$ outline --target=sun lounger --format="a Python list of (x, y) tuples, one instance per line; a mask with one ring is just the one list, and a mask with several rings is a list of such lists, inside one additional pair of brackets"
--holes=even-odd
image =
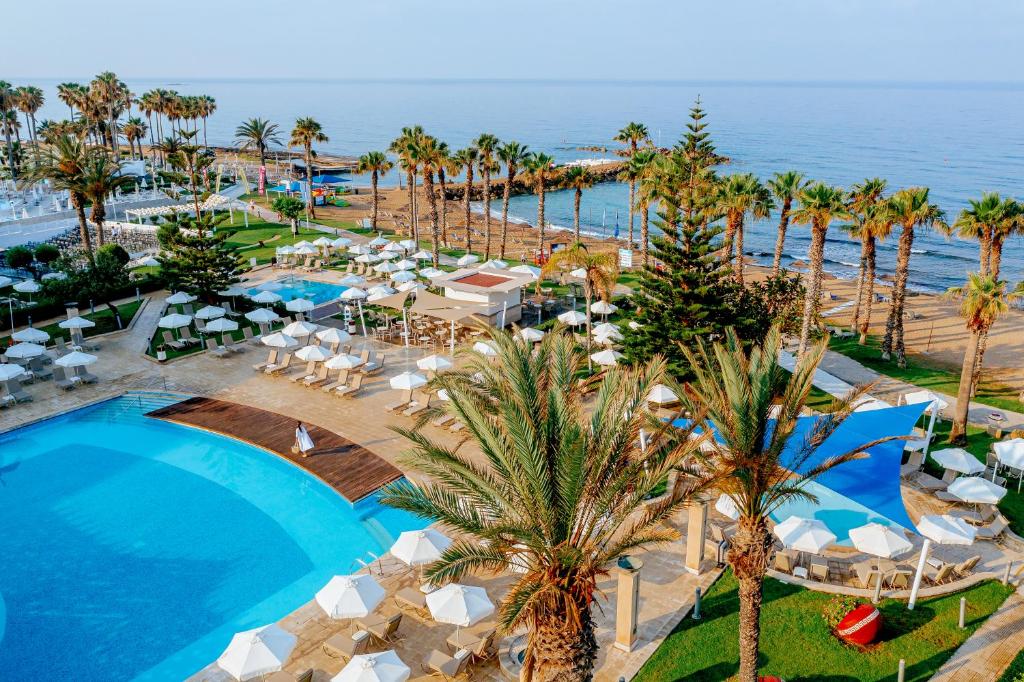
[(31, 358), (29, 362), (29, 369), (35, 378), (42, 380), (49, 380), (52, 376), (52, 369), (45, 366), (41, 357)]
[(963, 502), (960, 498), (944, 490), (939, 490), (934, 493), (935, 497), (940, 500), (945, 502), (957, 504)]
[(383, 643), (389, 643), (395, 639), (402, 619), (402, 614), (398, 613), (389, 617), (373, 614), (365, 619), (357, 620), (357, 626), (364, 630), (368, 631), (375, 639)]
[(855, 581), (861, 589), (873, 589), (877, 584), (879, 577), (878, 572), (871, 561), (866, 560), (854, 564), (851, 568), (855, 577)]
[(57, 366), (53, 368), (53, 379), (54, 385), (63, 390), (69, 390), (73, 389), (75, 385), (74, 382), (67, 378), (64, 367)]
[(349, 374), (349, 370), (342, 369), (344, 370), (339, 370), (339, 373), (334, 381), (325, 384), (321, 387), (324, 392), (330, 392), (344, 385), (348, 382)]
[(451, 423), (455, 418), (452, 414), (443, 414), (431, 421), (432, 425), (437, 427), (442, 428)]
[(222, 306), (225, 310), (225, 314), (229, 317), (240, 317), (242, 314), (234, 310), (230, 302), (225, 301)]
[(218, 346), (214, 338), (206, 338), (206, 346), (207, 350), (217, 357), (223, 358), (229, 355), (229, 352), (224, 347)]
[(88, 372), (82, 365), (74, 369), (74, 375), (84, 384), (92, 384), (97, 383), (98, 377)]
[(316, 377), (316, 371), (317, 361), (312, 360), (307, 362), (305, 368), (298, 371), (294, 371), (282, 375), (289, 379), (292, 383), (301, 381), (308, 377)]
[(254, 371), (263, 372), (267, 370), (271, 366), (275, 365), (278, 359), (278, 351), (273, 349), (269, 351), (267, 360), (261, 363), (253, 364), (252, 367)]
[(818, 562), (812, 562), (810, 565), (809, 574), (810, 578), (824, 583), (828, 581), (829, 570), (827, 564)]
[(466, 649), (460, 649), (452, 656), (435, 649), (431, 651), (427, 658), (423, 663), (424, 672), (440, 675), (447, 680), (453, 679), (463, 675), (471, 659), (471, 652)]
[(976, 538), (986, 540), (996, 540), (1005, 532), (1009, 525), (1007, 520), (1002, 514), (998, 514), (993, 522), (986, 526), (981, 526), (976, 529)]
[(382, 355), (367, 362), (360, 368), (363, 374), (370, 375), (374, 375), (380, 372), (384, 366), (385, 362), (385, 356)]
[(193, 305), (189, 304), (183, 304), (182, 309), (183, 314), (191, 316), (194, 315)]
[(3, 395), (13, 398), (15, 402), (19, 403), (32, 401), (32, 396), (23, 390), (20, 385), (16, 380), (8, 380), (10, 381), (1, 382), (4, 388)]
[(198, 345), (200, 342), (200, 340), (192, 335), (190, 328), (184, 327), (179, 335), (182, 341), (188, 344)]
[(273, 376), (281, 373), (288, 369), (291, 365), (291, 361), (294, 356), (290, 353), (286, 352), (283, 358), (276, 364), (268, 365), (264, 371), (264, 373)]
[(363, 375), (356, 374), (348, 385), (338, 387), (334, 392), (335, 397), (352, 397), (358, 394), (362, 387)]
[(888, 576), (889, 587), (896, 590), (903, 589), (908, 589), (913, 575), (912, 571), (906, 570), (895, 570)]
[(394, 599), (397, 605), (401, 608), (408, 608), (417, 612), (423, 612), (427, 611), (426, 596), (422, 591), (414, 587), (407, 587), (400, 590), (394, 595)]
[(926, 564), (924, 578), (933, 584), (941, 584), (949, 581), (954, 578), (954, 565), (950, 564), (942, 563), (937, 569), (929, 564)]
[(907, 478), (918, 472), (923, 464), (924, 459), (924, 455), (923, 451), (915, 451), (910, 453), (907, 463), (901, 466), (901, 478)]
[(910, 479), (913, 484), (926, 491), (933, 491), (944, 490), (948, 484), (934, 477), (922, 472), (919, 472)]
[(236, 342), (230, 334), (223, 334), (223, 347), (227, 350), (236, 353), (244, 352), (245, 348)]
[(776, 553), (773, 566), (775, 570), (791, 575), (795, 564), (795, 559), (792, 554), (786, 551), (780, 551)]
[(964, 578), (969, 576), (977, 566), (981, 559), (981, 555), (974, 555), (966, 560), (955, 565), (953, 571), (958, 578)]
[(252, 328), (247, 326), (243, 328), (243, 336), (244, 340), (252, 344), (260, 344), (260, 336), (253, 334)]
[(276, 671), (260, 678), (262, 682), (312, 682), (315, 669), (311, 668), (298, 675), (285, 671)]
[(64, 336), (59, 335), (54, 338), (54, 347), (53, 349), (57, 357), (60, 357), (70, 352), (65, 343)]
[(430, 395), (428, 392), (414, 391), (412, 402), (409, 407), (402, 412), (403, 415), (411, 417), (416, 415), (428, 409), (430, 402)]
[(321, 364), (317, 371), (314, 375), (304, 377), (302, 380), (303, 385), (309, 387), (315, 387), (327, 382), (331, 370), (325, 365), (325, 364)]
[(396, 412), (405, 408), (412, 402), (412, 390), (408, 390), (401, 393), (399, 399), (384, 406), (385, 411), (392, 412)]
[(185, 344), (180, 341), (174, 339), (170, 331), (168, 330), (163, 330), (162, 335), (164, 344), (175, 350), (182, 350), (185, 348)]
[(332, 636), (323, 643), (323, 651), (329, 656), (346, 660), (350, 659), (354, 656), (366, 653), (370, 640), (370, 633), (365, 630), (359, 630), (351, 635), (347, 635), (339, 633)]

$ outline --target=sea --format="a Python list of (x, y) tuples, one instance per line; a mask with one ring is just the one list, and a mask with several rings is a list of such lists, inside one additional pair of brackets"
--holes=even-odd
[[(485, 131), (551, 154), (558, 162), (614, 156), (616, 131), (632, 120), (646, 124), (656, 145), (669, 146), (682, 136), (690, 107), (699, 98), (717, 149), (731, 160), (722, 172), (752, 172), (765, 179), (776, 171), (797, 170), (814, 179), (845, 187), (869, 177), (885, 177), (891, 189), (925, 185), (951, 221), (969, 200), (988, 190), (1024, 199), (1024, 84), (906, 83), (802, 83), (440, 80), (434, 81), (313, 79), (299, 80), (127, 80), (134, 93), (160, 87), (186, 94), (208, 94), (217, 100), (217, 111), (207, 124), (210, 144), (230, 145), (238, 123), (255, 115), (281, 124), (283, 141), (296, 117), (310, 116), (321, 122), (330, 141), (318, 146), (325, 152), (350, 156), (385, 148), (404, 126), (419, 125), (457, 150)], [(978, 245), (922, 229), (915, 240), (910, 285), (915, 289), (938, 292), (963, 283), (967, 272), (977, 269)], [(606, 182), (584, 192), (581, 219), (587, 232), (627, 236), (628, 188), (619, 182)], [(826, 270), (839, 277), (855, 277), (860, 247), (837, 226), (830, 230), (826, 250)], [(749, 225), (745, 246), (756, 262), (771, 262), (778, 216)], [(565, 228), (572, 225), (572, 191), (555, 191), (547, 194), (546, 221)], [(1016, 237), (1004, 249), (1003, 274), (1013, 285), (1024, 278), (1024, 242)], [(807, 227), (793, 226), (787, 239), (786, 262), (805, 259), (810, 242)], [(68, 110), (56, 97), (56, 83), (70, 79), (31, 82), (45, 89), (48, 101), (38, 118), (67, 118)], [(535, 196), (513, 197), (510, 213), (531, 223), (537, 214)], [(879, 247), (879, 269), (884, 275), (895, 268), (895, 237)], [(397, 183), (396, 172), (385, 183)]]

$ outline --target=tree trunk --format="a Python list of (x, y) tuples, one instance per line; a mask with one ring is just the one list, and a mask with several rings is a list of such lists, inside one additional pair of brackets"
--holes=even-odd
[(508, 219), (508, 210), (512, 186), (515, 178), (516, 170), (516, 166), (513, 162), (508, 165), (508, 171), (503, 193), (503, 203), (502, 218), (501, 237), (499, 254), (499, 258), (504, 259), (506, 251)]
[(431, 228), (432, 254), (434, 268), (439, 267), (440, 228), (439, 223), (436, 197), (434, 193), (433, 184), (433, 170), (424, 167), (423, 176), (424, 193), (427, 198)]
[(549, 621), (540, 623), (535, 630), (530, 633), (527, 666), (528, 679), (532, 682), (590, 682), (598, 648), (595, 635), (593, 622), (589, 607), (583, 607), (581, 614), (580, 630), (572, 631), (560, 618), (553, 618)]
[(110, 123), (110, 131), (109, 131), (115, 164), (120, 162), (120, 146), (117, 137), (117, 128), (116, 119), (114, 115), (112, 102), (108, 102), (108, 116)]
[(737, 227), (735, 235), (735, 279), (738, 285), (743, 286), (744, 282), (744, 256), (743, 252), (744, 242), (744, 226), (742, 214), (737, 223)]
[(966, 429), (971, 393), (971, 379), (973, 375), (975, 361), (981, 334), (980, 330), (973, 330), (968, 345), (965, 351), (956, 405), (956, 410), (948, 440), (952, 444), (966, 444)]
[(315, 209), (313, 199), (313, 177), (312, 154), (312, 146), (307, 144), (305, 156), (306, 166), (307, 201), (307, 208), (310, 217), (315, 219)]
[(987, 347), (988, 329), (984, 329), (980, 334), (980, 337), (975, 354), (974, 367), (971, 378), (970, 395), (973, 398), (977, 393), (980, 381), (984, 358)]
[(737, 678), (738, 682), (757, 682), (760, 629), (760, 619), (763, 596), (762, 589), (764, 581), (751, 577), (739, 579), (739, 639), (740, 669)]
[(1004, 238), (998, 236), (993, 239), (990, 251), (989, 271), (994, 280), (998, 280), (1000, 275), (1002, 251), (1003, 249)]
[(868, 243), (870, 238), (865, 232), (862, 236), (861, 252), (859, 262), (859, 266), (856, 297), (851, 322), (851, 330), (856, 331), (859, 327), (859, 320), (864, 290), (866, 282), (867, 257)]
[(12, 183), (16, 191), (17, 187), (16, 182), (17, 176), (14, 164), (14, 151), (11, 138), (11, 133), (10, 129), (7, 125), (5, 120), (0, 120), (4, 131), (5, 145), (8, 158), (8, 167), (10, 172)]
[(903, 318), (906, 287), (909, 274), (909, 264), (914, 236), (913, 225), (903, 225), (898, 247), (896, 273), (891, 295), (892, 299), (882, 350), (883, 358), (888, 359), (895, 352), (898, 366), (902, 368), (906, 366), (904, 341)]
[(91, 266), (95, 265), (94, 256), (86, 216), (83, 198), (73, 192), (70, 197), (79, 222), (81, 240), (86, 253), (86, 256)]
[(464, 200), (464, 211), (466, 235), (466, 252), (470, 254), (472, 241), (471, 214), (471, 191), (473, 183), (473, 166), (471, 162), (466, 169), (466, 177), (463, 200)]
[(414, 173), (410, 168), (407, 172), (407, 183), (409, 195), (409, 236), (414, 238), (414, 229), (415, 217), (414, 213), (415, 209), (415, 193)]
[(636, 180), (630, 180), (629, 185), (629, 198), (628, 221), (628, 239), (631, 250), (634, 243), (634, 206), (635, 198)]
[(876, 268), (876, 243), (873, 237), (868, 241), (868, 251), (866, 255), (866, 271), (865, 312), (863, 322), (860, 331), (859, 345), (866, 345), (871, 322)]
[(582, 192), (580, 188), (576, 188), (574, 198), (574, 237), (577, 243), (580, 239), (580, 208)]
[(810, 273), (811, 281), (806, 294), (799, 346), (797, 356), (801, 358), (807, 348), (812, 320), (816, 315), (819, 303), (826, 230), (827, 228), (816, 221), (812, 226), (812, 240), (810, 248)]
[(584, 290), (586, 306), (586, 350), (588, 366), (588, 372), (592, 370), (591, 347), (591, 340), (592, 314), (591, 309), (593, 293), (590, 278), (590, 274), (588, 271), (584, 284)]
[(979, 274), (982, 276), (988, 275), (990, 269), (992, 250), (992, 237), (988, 228), (983, 228), (979, 238)]
[(484, 213), (485, 238), (484, 261), (489, 260), (490, 256), (491, 240), (491, 223), (490, 202), (491, 194), (489, 161), (485, 164), (483, 173), (484, 187), (483, 203)]
[(778, 276), (781, 266), (781, 260), (784, 249), (786, 233), (788, 226), (792, 201), (791, 197), (787, 197), (783, 202), (780, 218), (773, 262), (772, 276)]
[(441, 241), (446, 248), (449, 248), (447, 217), (447, 208), (446, 175), (443, 167), (439, 167), (437, 172), (440, 189), (440, 219)]
[(737, 220), (733, 211), (729, 211), (726, 220), (726, 227), (724, 232), (722, 246), (719, 255), (719, 259), (723, 264), (728, 265), (732, 262), (733, 257), (734, 243), (737, 227)]
[(538, 200), (538, 217), (539, 255), (539, 259), (541, 263), (543, 262), (545, 231), (545, 188), (544, 181), (540, 180), (537, 188)]
[(105, 207), (102, 198), (98, 201), (94, 200), (91, 211), (92, 221), (96, 224), (97, 230), (97, 241), (98, 247), (103, 247), (105, 243), (103, 224), (105, 219)]
[(379, 200), (378, 183), (378, 173), (375, 169), (371, 174), (372, 196), (371, 230), (377, 230), (377, 225)]
[(641, 207), (641, 244), (642, 262), (644, 267), (648, 266), (649, 260), (649, 208), (645, 202)]

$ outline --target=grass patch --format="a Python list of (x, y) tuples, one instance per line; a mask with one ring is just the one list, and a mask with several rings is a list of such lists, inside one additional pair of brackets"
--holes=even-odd
[(1024, 680), (1024, 650), (1021, 650), (999, 680), (999, 682), (1018, 682)]
[[(82, 313), (81, 316), (94, 322), (97, 326), (81, 330), (86, 338), (119, 330), (112, 310), (104, 306), (98, 307), (95, 313)], [(141, 302), (131, 301), (116, 306), (120, 314), (125, 329), (133, 318), (141, 305)], [(70, 330), (59, 327), (59, 321), (37, 328), (50, 334), (52, 340), (61, 335), (68, 343), (71, 337)], [(0, 338), (4, 346), (9, 345), (9, 335)]]
[[(920, 601), (915, 611), (907, 611), (903, 601), (883, 600), (879, 607), (885, 620), (880, 644), (866, 653), (844, 645), (831, 635), (820, 613), (831, 596), (767, 578), (764, 588), (760, 671), (792, 681), (828, 680), (839, 682), (895, 680), (900, 657), (907, 661), (906, 681), (926, 681), (1003, 601), (1014, 590), (995, 581), (986, 581), (963, 592)], [(738, 583), (728, 570), (709, 590), (702, 605), (702, 620), (684, 619), (646, 663), (635, 679), (641, 682), (696, 681), (719, 681), (731, 679), (738, 672)], [(968, 598), (967, 627), (960, 631), (957, 626), (960, 596)]]

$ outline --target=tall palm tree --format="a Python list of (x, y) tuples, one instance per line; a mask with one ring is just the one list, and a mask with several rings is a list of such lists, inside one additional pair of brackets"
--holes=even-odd
[(118, 140), (117, 118), (115, 114), (115, 108), (122, 97), (123, 91), (127, 89), (124, 83), (120, 81), (114, 73), (107, 71), (96, 76), (89, 86), (99, 104), (105, 108), (107, 114), (106, 123), (108, 127), (108, 134), (115, 162), (120, 162), (120, 150)]
[[(140, 96), (137, 103), (140, 109), (146, 117), (149, 134), (150, 152), (155, 155), (157, 152), (156, 147), (156, 141), (157, 137), (153, 122), (153, 116), (155, 112), (159, 117), (158, 108), (158, 96), (155, 91), (149, 91)], [(155, 156), (154, 157), (154, 166), (155, 164)]]
[(889, 205), (893, 214), (894, 224), (900, 225), (901, 233), (898, 245), (896, 270), (885, 334), (882, 345), (882, 357), (888, 360), (895, 352), (898, 366), (906, 367), (906, 359), (904, 341), (904, 307), (915, 228), (934, 226), (943, 231), (948, 229), (943, 219), (945, 213), (936, 205), (929, 202), (929, 188), (915, 187), (897, 191), (890, 200)]
[(566, 187), (574, 190), (574, 240), (580, 241), (580, 213), (582, 193), (584, 189), (588, 189), (594, 185), (596, 181), (595, 177), (586, 167), (577, 165), (565, 170), (562, 175), (562, 184)]
[(68, 191), (70, 200), (78, 218), (81, 242), (90, 265), (94, 263), (94, 255), (85, 210), (87, 199), (84, 179), (89, 153), (79, 136), (65, 134), (56, 138), (47, 147), (38, 162), (31, 167), (27, 175), (30, 182), (48, 180), (55, 189)]
[(732, 259), (735, 250), (734, 276), (737, 283), (743, 286), (744, 255), (743, 250), (745, 217), (749, 215), (754, 218), (766, 218), (773, 206), (770, 190), (752, 173), (728, 175), (720, 187), (717, 202), (717, 209), (724, 213), (727, 221), (723, 244), (723, 259), (727, 261)]
[[(757, 682), (763, 580), (771, 560), (773, 541), (768, 525), (771, 514), (792, 500), (816, 501), (806, 484), (831, 469), (859, 456), (860, 451), (881, 441), (865, 443), (814, 466), (806, 466), (815, 449), (834, 432), (852, 412), (855, 401), (864, 391), (857, 391), (845, 401), (834, 402), (831, 412), (818, 418), (814, 427), (787, 448), (811, 391), (813, 375), (826, 350), (827, 339), (810, 347), (798, 360), (792, 373), (783, 370), (778, 360), (783, 339), (779, 326), (772, 327), (762, 344), (746, 351), (734, 331), (729, 331), (726, 342), (711, 345), (698, 338), (696, 351), (682, 350), (695, 375), (679, 394), (683, 407), (696, 415), (704, 415), (717, 432), (719, 440), (707, 440), (705, 457), (716, 471), (717, 487), (728, 496), (739, 512), (738, 530), (730, 542), (727, 559), (739, 584), (739, 682)], [(698, 419), (706, 432), (709, 425)]]
[(36, 133), (36, 114), (43, 105), (45, 100), (44, 92), (39, 88), (34, 86), (25, 86), (15, 89), (15, 103), (18, 109), (24, 114), (29, 135), (31, 141), (36, 155), (38, 154), (38, 141)]
[(855, 331), (859, 328), (860, 314), (867, 277), (868, 259), (868, 251), (875, 248), (875, 236), (867, 224), (869, 213), (875, 213), (874, 208), (887, 203), (883, 196), (888, 183), (883, 179), (875, 177), (853, 185), (847, 199), (847, 209), (853, 222), (846, 228), (851, 236), (860, 239), (861, 245), (857, 285), (857, 291), (851, 323), (851, 328)]
[(864, 265), (863, 291), (861, 296), (861, 287), (858, 287), (858, 299), (855, 311), (857, 320), (854, 325), (859, 325), (859, 345), (866, 345), (871, 323), (876, 279), (877, 249), (877, 242), (887, 239), (892, 233), (893, 220), (888, 201), (868, 206), (862, 223), (853, 225), (850, 230), (851, 236), (861, 239), (864, 251), (862, 257)]
[(528, 152), (527, 146), (514, 141), (510, 141), (503, 144), (497, 151), (497, 155), (500, 161), (506, 165), (506, 178), (503, 190), (501, 237), (499, 251), (499, 258), (504, 259), (506, 252), (509, 202), (517, 171), (527, 156)]
[(459, 150), (452, 155), (453, 165), (457, 168), (456, 173), (465, 172), (465, 180), (463, 190), (463, 203), (466, 234), (466, 252), (470, 254), (472, 247), (471, 211), (471, 202), (474, 170), (479, 157), (479, 152), (473, 145)]
[(133, 160), (135, 157), (135, 148), (137, 143), (140, 159), (142, 156), (142, 151), (141, 140), (145, 137), (148, 127), (146, 123), (139, 117), (132, 117), (127, 119), (122, 129), (122, 133), (129, 144)]
[(379, 201), (378, 178), (392, 169), (394, 165), (383, 151), (371, 151), (359, 157), (356, 172), (361, 174), (370, 173), (371, 177), (372, 201), (371, 226), (373, 230), (377, 230), (377, 225)]
[[(615, 141), (621, 142), (629, 145), (628, 159), (632, 160), (636, 156), (640, 144), (649, 142), (649, 130), (644, 124), (636, 122), (630, 122), (619, 131), (614, 138)], [(635, 174), (635, 168), (628, 163), (619, 176), (619, 180), (627, 182), (629, 186), (628, 239), (632, 249), (634, 231), (634, 209), (636, 205), (636, 185), (638, 178)]]
[(69, 107), (71, 120), (75, 120), (75, 106), (79, 96), (78, 91), (83, 87), (79, 84), (71, 82), (65, 82), (57, 86), (58, 99)]
[(537, 214), (538, 248), (540, 263), (545, 260), (544, 244), (545, 238), (545, 193), (547, 185), (557, 178), (559, 174), (554, 167), (554, 158), (542, 152), (530, 154), (524, 162), (524, 176), (527, 182), (532, 184), (538, 200)]
[(478, 150), (479, 156), (478, 167), (481, 172), (483, 181), (483, 205), (485, 237), (484, 259), (488, 261), (490, 257), (491, 239), (491, 214), (490, 210), (491, 200), (491, 174), (498, 171), (495, 155), (500, 143), (497, 137), (488, 133), (483, 133), (473, 142), (473, 146)]
[(525, 679), (541, 682), (584, 682), (591, 679), (598, 648), (592, 614), (598, 582), (618, 558), (679, 537), (667, 522), (699, 488), (674, 487), (664, 498), (644, 502), (675, 468), (682, 468), (701, 440), (669, 437), (667, 426), (643, 449), (636, 434), (650, 425), (651, 415), (643, 408), (646, 392), (667, 377), (662, 358), (638, 367), (611, 369), (600, 383), (593, 408), (584, 405), (584, 389), (576, 377), (584, 362), (577, 345), (566, 335), (548, 334), (535, 350), (506, 331), (491, 332), (498, 354), (492, 363), (473, 357), (465, 370), (442, 373), (433, 382), (450, 396), (442, 409), (466, 425), (465, 431), (483, 454), (481, 462), (417, 429), (395, 429), (413, 444), (402, 462), (430, 478), (417, 486), (404, 480), (387, 486), (382, 495), (383, 503), (437, 521), (460, 537), (426, 571), (426, 578), (437, 584), (457, 581), (470, 574), (508, 573), (515, 581), (498, 606), (498, 624), (504, 632), (526, 631)]
[(424, 191), (428, 204), (428, 210), (431, 228), (432, 255), (433, 265), (436, 269), (439, 265), (440, 231), (437, 202), (433, 181), (434, 174), (444, 162), (441, 147), (437, 139), (429, 135), (422, 135), (418, 141), (414, 153), (422, 172)]
[(781, 266), (781, 260), (784, 250), (786, 234), (790, 218), (792, 203), (808, 185), (810, 181), (805, 179), (803, 175), (796, 171), (789, 171), (782, 173), (775, 173), (773, 177), (767, 181), (768, 186), (774, 196), (781, 204), (781, 209), (773, 262), (772, 275), (778, 276)]
[(440, 197), (440, 220), (441, 240), (445, 247), (449, 247), (447, 211), (447, 172), (457, 173), (458, 169), (452, 157), (450, 147), (446, 142), (437, 141), (438, 166), (435, 170), (437, 174)]
[(128, 175), (121, 175), (119, 163), (115, 161), (106, 153), (100, 150), (96, 150), (86, 156), (86, 162), (82, 170), (83, 193), (91, 205), (90, 217), (97, 230), (97, 242), (99, 247), (103, 246), (105, 242), (103, 223), (106, 215), (105, 202), (115, 194), (117, 190), (125, 191), (135, 186), (135, 177)]
[(400, 135), (389, 145), (389, 151), (397, 156), (399, 167), (406, 171), (409, 196), (410, 216), (410, 229), (412, 238), (418, 242), (418, 212), (416, 206), (416, 178), (418, 170), (418, 164), (415, 158), (416, 147), (420, 139), (424, 134), (423, 127), (418, 126), (403, 127)]
[(993, 234), (989, 267), (993, 277), (998, 279), (1000, 273), (1003, 247), (1007, 239), (1013, 236), (1024, 235), (1024, 204), (1016, 200), (1008, 198), (1003, 201), (1003, 210), (999, 220), (996, 224)]
[(995, 323), (999, 316), (1007, 311), (1010, 301), (1017, 298), (1017, 294), (1006, 292), (1006, 282), (994, 278), (991, 274), (969, 273), (967, 286), (951, 288), (946, 295), (961, 300), (960, 313), (970, 334), (970, 339), (964, 355), (955, 413), (949, 437), (949, 443), (961, 445), (966, 443), (966, 429), (974, 375), (980, 368), (976, 367), (980, 342)]
[(203, 143), (204, 147), (208, 147), (207, 138), (207, 126), (208, 118), (214, 114), (217, 108), (216, 100), (212, 97), (207, 95), (202, 95), (199, 99), (199, 113), (203, 123)]
[(649, 207), (658, 200), (661, 187), (659, 182), (658, 165), (662, 158), (655, 150), (641, 150), (632, 156), (629, 162), (631, 172), (635, 177), (638, 184), (636, 196), (637, 209), (640, 213), (640, 220), (641, 260), (645, 268), (649, 263)]
[(14, 148), (11, 137), (12, 133), (12, 129), (7, 123), (8, 114), (12, 112), (15, 106), (14, 97), (14, 91), (12, 85), (8, 82), (0, 80), (0, 128), (3, 128), (5, 147), (8, 158), (8, 167), (12, 181), (16, 183), (17, 175), (16, 170)]
[(297, 120), (292, 130), (289, 145), (295, 147), (300, 146), (304, 149), (307, 189), (307, 208), (310, 217), (315, 218), (315, 210), (313, 200), (312, 183), (314, 175), (313, 162), (315, 155), (313, 148), (314, 143), (325, 143), (329, 141), (328, 137), (323, 131), (321, 124), (311, 117), (304, 117)]
[(538, 285), (547, 277), (562, 270), (581, 270), (585, 272), (583, 287), (586, 309), (586, 345), (588, 368), (591, 367), (590, 351), (592, 336), (592, 314), (591, 307), (595, 296), (605, 301), (610, 301), (619, 275), (617, 258), (613, 252), (591, 252), (583, 242), (578, 241), (573, 244), (552, 254), (542, 268), (541, 276), (537, 280)]
[(281, 145), (279, 125), (257, 117), (246, 120), (235, 129), (235, 144), (239, 145), (240, 150), (254, 149), (259, 156), (260, 166), (266, 167), (266, 152), (272, 144)]
[(810, 261), (810, 286), (807, 287), (798, 353), (798, 357), (802, 356), (807, 348), (812, 321), (817, 317), (823, 271), (824, 249), (827, 230), (833, 219), (849, 217), (845, 206), (845, 195), (842, 189), (821, 183), (817, 183), (805, 189), (799, 194), (800, 208), (792, 213), (792, 221), (797, 224), (811, 224), (812, 239), (809, 253)]

